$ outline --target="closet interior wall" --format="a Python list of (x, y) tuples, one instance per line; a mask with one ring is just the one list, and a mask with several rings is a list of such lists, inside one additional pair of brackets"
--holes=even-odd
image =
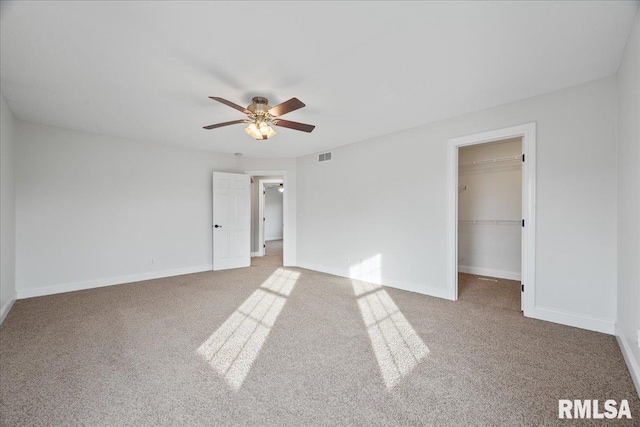
[(459, 272), (516, 280), (521, 279), (521, 238), (522, 198), (522, 143), (521, 138), (465, 147), (459, 149), (458, 246), (458, 268)]

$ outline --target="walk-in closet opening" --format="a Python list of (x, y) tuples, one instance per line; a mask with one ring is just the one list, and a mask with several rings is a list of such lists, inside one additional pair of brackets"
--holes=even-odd
[(523, 186), (522, 171), (523, 157), (522, 138), (518, 137), (488, 143), (459, 147), (458, 157), (458, 299), (518, 311), (522, 310), (521, 278), (522, 274), (522, 228)]

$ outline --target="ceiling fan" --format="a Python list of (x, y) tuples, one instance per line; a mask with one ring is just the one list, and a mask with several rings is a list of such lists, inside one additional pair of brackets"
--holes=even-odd
[(248, 118), (204, 126), (207, 130), (234, 124), (246, 123), (250, 123), (245, 132), (250, 136), (258, 140), (265, 140), (277, 134), (270, 125), (288, 128), (309, 133), (312, 132), (315, 126), (307, 124), (280, 119), (280, 116), (306, 106), (301, 101), (294, 97), (280, 104), (273, 107), (269, 106), (267, 98), (261, 97), (253, 97), (250, 105), (245, 108), (232, 102), (219, 97), (208, 97), (233, 108), (246, 114)]

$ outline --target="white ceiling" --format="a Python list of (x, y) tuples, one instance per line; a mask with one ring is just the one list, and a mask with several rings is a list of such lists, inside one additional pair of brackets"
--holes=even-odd
[[(257, 157), (295, 157), (609, 76), (616, 72), (637, 8), (637, 2), (175, 2), (31, 2), (1, 3), (1, 92), (19, 119), (131, 139)], [(256, 94), (268, 97), (272, 106), (295, 96), (308, 105), (284, 118), (318, 126), (311, 134), (276, 127), (278, 135), (267, 141), (256, 141), (246, 136), (241, 125), (205, 131), (203, 125), (243, 118), (241, 113), (206, 97), (219, 96), (246, 106)]]

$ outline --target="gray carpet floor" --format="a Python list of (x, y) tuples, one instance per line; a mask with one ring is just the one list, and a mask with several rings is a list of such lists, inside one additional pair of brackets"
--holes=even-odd
[(518, 311), (464, 300), (454, 302), (301, 269), (281, 267), (281, 254), (268, 248), (266, 257), (255, 258), (250, 268), (187, 275), (17, 301), (0, 329), (0, 412), (2, 425), (132, 425), (344, 425), (533, 426), (562, 424), (557, 418), (558, 399), (629, 399), (634, 420), (623, 422), (593, 421), (593, 425), (632, 425), (640, 416), (640, 402), (614, 337), (523, 317)]
[(493, 307), (506, 309), (521, 312), (521, 283), (517, 281), (462, 273), (458, 273), (458, 280), (459, 292), (458, 299), (464, 301), (481, 304)]

